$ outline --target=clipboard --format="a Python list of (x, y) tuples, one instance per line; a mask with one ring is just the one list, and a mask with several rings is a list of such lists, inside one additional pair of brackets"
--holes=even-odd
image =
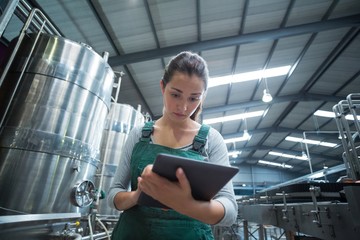
[[(176, 174), (176, 170), (180, 167), (184, 170), (185, 174), (189, 181), (194, 199), (205, 201), (211, 200), (221, 189), (224, 186), (238, 173), (239, 169), (235, 167), (220, 165), (203, 161), (162, 153), (157, 155), (153, 165), (152, 171), (172, 181), (177, 181)], [(168, 207), (142, 192), (139, 197), (137, 204), (151, 207), (168, 208)]]

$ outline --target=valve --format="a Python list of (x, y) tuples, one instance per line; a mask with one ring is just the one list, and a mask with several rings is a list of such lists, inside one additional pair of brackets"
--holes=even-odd
[(88, 180), (87, 180), (75, 185), (72, 190), (71, 197), (72, 202), (75, 206), (82, 207), (86, 207), (92, 204), (94, 200), (96, 193), (95, 187), (94, 183)]

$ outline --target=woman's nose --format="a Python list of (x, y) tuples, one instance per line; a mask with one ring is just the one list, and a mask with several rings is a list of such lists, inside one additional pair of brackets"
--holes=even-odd
[(187, 105), (186, 101), (181, 101), (178, 105), (179, 110), (186, 111), (188, 106)]

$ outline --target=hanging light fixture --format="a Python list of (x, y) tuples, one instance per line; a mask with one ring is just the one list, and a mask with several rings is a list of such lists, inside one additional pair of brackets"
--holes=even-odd
[(250, 134), (249, 134), (247, 129), (245, 129), (243, 134), (243, 138), (248, 139), (251, 137)]
[(304, 152), (306, 151), (302, 151), (302, 158), (307, 159), (308, 159), (308, 157), (306, 153)]
[(305, 159), (308, 159), (308, 157), (304, 150), (303, 145), (303, 143), (304, 142), (300, 141), (302, 153), (302, 156), (301, 157)]
[(236, 145), (234, 141), (233, 144), (233, 151), (228, 153), (228, 155), (232, 157), (233, 158), (237, 158), (241, 152), (236, 150)]
[(246, 141), (250, 140), (251, 136), (248, 131), (247, 126), (247, 122), (246, 118), (243, 119), (244, 123), (244, 128), (243, 135), (239, 137), (232, 138), (226, 139), (224, 139), (224, 142), (227, 143), (242, 141)]
[(267, 83), (267, 79), (265, 78), (264, 77), (265, 87), (265, 88), (263, 92), (262, 101), (266, 103), (271, 102), (273, 98), (272, 97), (269, 91)]
[(270, 93), (265, 89), (264, 88), (263, 94), (262, 101), (268, 103), (266, 102), (271, 102), (272, 101), (272, 97)]
[(242, 119), (244, 120), (244, 129), (243, 138), (248, 139), (252, 138), (251, 137), (249, 133), (248, 134), (247, 120), (246, 119)]

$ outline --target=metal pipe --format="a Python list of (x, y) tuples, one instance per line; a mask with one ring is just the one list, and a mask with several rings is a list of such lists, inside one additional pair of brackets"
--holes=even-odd
[[(102, 233), (93, 234), (92, 237), (94, 239), (105, 239), (107, 238), (107, 234), (104, 232), (100, 232)], [(82, 240), (89, 240), (91, 239), (90, 236), (84, 236), (83, 235)], [(109, 231), (109, 234), (111, 234), (111, 231)]]
[[(62, 36), (61, 34), (56, 28), (46, 17), (40, 10), (36, 8), (32, 8), (26, 1), (22, 0), (20, 2), (23, 7), (29, 12), (30, 12), (35, 9), (40, 13), (40, 17), (39, 15), (35, 15), (34, 17), (36, 21), (41, 23), (43, 21), (41, 20), (46, 20), (46, 21), (48, 25), (49, 26), (45, 26), (45, 29), (49, 34), (54, 35)], [(33, 24), (37, 27), (39, 28), (35, 22)], [(25, 15), (29, 15), (28, 14), (24, 12)]]
[(80, 234), (76, 233), (72, 233), (70, 234), (69, 234), (65, 237), (70, 237), (72, 239), (77, 240), (81, 240), (82, 238), (82, 236)]
[[(5, 118), (10, 106), (11, 102), (13, 99), (16, 91), (19, 85), (21, 77), (22, 77), (28, 63), (31, 55), (34, 49), (40, 34), (45, 27), (49, 32), (54, 33), (61, 37), (61, 35), (46, 17), (39, 9), (34, 8), (31, 11), (26, 22), (25, 23), (18, 38), (17, 42), (4, 69), (3, 73), (0, 79), (0, 87), (1, 87), (6, 76), (7, 75), (21, 44), (23, 40), (25, 35), (31, 24), (35, 24), (33, 20), (35, 19), (42, 24), (38, 29), (39, 31), (36, 37), (34, 44), (31, 49), (30, 56), (28, 57), (15, 86), (14, 90), (6, 107), (0, 122), (0, 129), (4, 122)], [(23, 1), (20, 2), (30, 10), (31, 8)], [(53, 31), (49, 30), (53, 28)], [(46, 26), (48, 23), (49, 27)]]
[(11, 0), (10, 2), (9, 0), (6, 6), (4, 11), (3, 12), (0, 16), (0, 36), (2, 36), (4, 31), (8, 24), (18, 4), (19, 0)]
[(347, 174), (350, 178), (354, 178), (354, 174), (350, 165), (348, 157), (349, 157), (351, 153), (349, 151), (346, 140), (347, 136), (345, 134), (344, 129), (342, 125), (341, 115), (342, 115), (339, 108), (339, 105), (337, 104), (333, 106), (333, 111), (335, 114), (335, 121), (341, 137), (341, 139), (340, 139), (342, 143), (344, 151), (343, 155), (343, 159)]
[[(323, 170), (318, 170), (320, 171), (317, 171), (312, 174), (308, 174), (295, 179), (290, 180), (286, 182), (281, 183), (258, 191), (260, 193), (261, 193), (277, 189), (281, 187), (282, 187), (298, 183), (306, 182), (310, 179), (316, 174), (323, 172)], [(340, 172), (344, 170), (346, 170), (345, 164), (342, 164), (335, 166), (327, 169), (327, 175)]]
[(112, 100), (116, 103), (117, 103), (120, 91), (121, 83), (123, 74), (124, 75), (126, 75), (122, 72), (118, 72), (114, 71), (114, 74), (115, 72), (117, 76), (118, 74), (118, 81), (115, 87), (116, 89), (115, 98), (112, 98)]
[(349, 106), (350, 112), (352, 113), (354, 120), (354, 124), (358, 133), (360, 134), (360, 123), (356, 112), (355, 109), (360, 107), (360, 101), (358, 100), (354, 100), (354, 98), (356, 98), (360, 99), (360, 93), (352, 93), (354, 94), (349, 94), (346, 99), (347, 99)]
[[(24, 26), (19, 37), (15, 47), (5, 68), (3, 74), (0, 79), (0, 87), (1, 87), (6, 75), (7, 75), (11, 65), (12, 64), (16, 54), (23, 40), (27, 30), (34, 16), (38, 10), (34, 9), (31, 13), (30, 16)], [(19, 77), (16, 81), (16, 84), (8, 102), (0, 122), (0, 129), (2, 126), (6, 116), (9, 109), (12, 101), (15, 95), (17, 89), (20, 83), (20, 81), (23, 75), (28, 64), (37, 42), (41, 32), (46, 22), (47, 21), (44, 21), (40, 30), (36, 36), (36, 38), (32, 47), (29, 55), (24, 64)]]
[[(18, 49), (22, 41), (25, 34), (31, 23), (36, 24), (33, 22), (34, 18), (39, 22), (42, 23), (42, 26), (38, 27), (39, 32), (41, 32), (45, 26), (46, 29), (50, 29), (46, 26), (47, 23), (51, 29), (52, 27), (52, 31), (47, 31), (50, 33), (55, 34), (59, 36), (61, 36), (61, 35), (56, 29), (54, 26), (39, 9), (35, 8), (31, 10), (30, 14), (28, 14), (28, 18), (23, 27), (17, 43), (13, 51), (3, 72), (2, 76), (0, 80), (0, 88), (3, 82), (4, 78), (4, 77), (7, 73)], [(26, 6), (27, 6), (27, 10), (28, 10), (32, 9), (23, 1), (20, 2)], [(25, 11), (24, 14), (26, 14)], [(42, 20), (40, 18), (41, 16)]]
[[(309, 165), (310, 169), (310, 173), (314, 173), (313, 172), (311, 161), (311, 158), (309, 152), (308, 144), (305, 142), (304, 142), (307, 154)], [(306, 134), (307, 133), (303, 132), (304, 140), (306, 140)]]
[(345, 155), (343, 159), (346, 165), (347, 173), (349, 177), (355, 180), (360, 180), (360, 164), (358, 160), (358, 156), (356, 151), (356, 147), (354, 141), (352, 137), (351, 130), (348, 122), (345, 116), (350, 112), (350, 105), (348, 101), (342, 100), (337, 104), (333, 107), (333, 111), (335, 114), (335, 118), (338, 129), (342, 137), (341, 139), (344, 150)]
[(96, 217), (95, 220), (98, 222), (105, 232), (108, 239), (109, 240), (111, 240), (110, 234), (107, 228), (106, 227), (99, 218)]

